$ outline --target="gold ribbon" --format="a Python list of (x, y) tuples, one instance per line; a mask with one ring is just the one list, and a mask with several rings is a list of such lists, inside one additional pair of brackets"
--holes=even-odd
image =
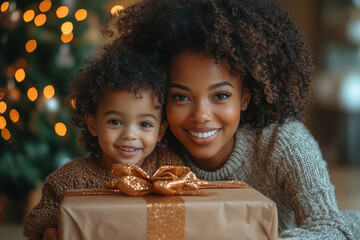
[(120, 191), (129, 196), (143, 196), (152, 193), (164, 195), (208, 195), (212, 193), (199, 190), (202, 189), (225, 188), (250, 188), (247, 184), (235, 181), (230, 181), (214, 184), (207, 181), (198, 179), (194, 173), (187, 167), (179, 166), (162, 166), (150, 177), (146, 172), (136, 165), (130, 164), (119, 164), (121, 163), (112, 165), (112, 172), (115, 178), (105, 184), (106, 188)]

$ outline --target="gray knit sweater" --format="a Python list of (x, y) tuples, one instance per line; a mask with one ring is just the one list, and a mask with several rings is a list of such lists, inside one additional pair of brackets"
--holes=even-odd
[[(78, 158), (69, 162), (53, 173), (49, 175), (44, 184), (42, 191), (42, 197), (38, 205), (29, 213), (25, 217), (23, 223), (24, 227), (23, 232), (26, 237), (31, 240), (40, 239), (45, 229), (50, 227), (54, 228), (58, 227), (60, 201), (65, 190), (70, 189), (104, 188), (104, 184), (113, 178), (111, 171), (100, 168), (92, 158)], [(167, 149), (161, 147), (157, 147), (154, 152), (147, 157), (141, 166), (150, 176), (154, 174), (157, 169), (161, 166), (168, 165), (180, 166), (184, 165), (181, 159), (175, 154)]]
[(352, 216), (352, 223), (348, 224), (348, 217), (339, 212), (334, 193), (334, 187), (330, 181), (326, 163), (323, 159), (317, 143), (302, 123), (296, 122), (289, 122), (282, 125), (274, 124), (264, 129), (254, 129), (249, 126), (245, 126), (239, 129), (236, 134), (234, 150), (226, 163), (219, 170), (208, 172), (199, 168), (185, 156), (185, 162), (198, 177), (207, 180), (243, 180), (269, 198), (276, 202), (278, 210), (279, 224), (279, 239), (332, 239), (336, 240), (347, 239), (360, 239), (359, 231), (360, 223), (360, 213), (355, 211), (345, 213)]

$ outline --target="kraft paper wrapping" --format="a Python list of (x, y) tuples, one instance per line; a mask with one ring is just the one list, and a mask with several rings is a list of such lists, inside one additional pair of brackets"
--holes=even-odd
[[(77, 196), (65, 197), (62, 202), (60, 208), (59, 237), (63, 240), (86, 239), (162, 239), (254, 239), (258, 240), (265, 239), (277, 239), (278, 228), (277, 209), (275, 203), (254, 189), (247, 188), (245, 189), (210, 189), (214, 194), (207, 196), (166, 196), (150, 195), (143, 197), (132, 197), (120, 195)], [(160, 210), (150, 204), (158, 202), (162, 205), (164, 202), (171, 203), (165, 212), (171, 213), (172, 218), (165, 222), (163, 216), (156, 218), (151, 217)], [(148, 223), (148, 219), (154, 221), (163, 220), (162, 224), (155, 223), (155, 227)], [(180, 207), (175, 210), (171, 208), (176, 205)], [(169, 232), (175, 234), (168, 238)], [(168, 224), (172, 224), (170, 230)]]

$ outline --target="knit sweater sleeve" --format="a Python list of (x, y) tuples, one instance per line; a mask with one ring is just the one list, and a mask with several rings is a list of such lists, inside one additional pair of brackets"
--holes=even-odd
[(30, 212), (25, 216), (23, 223), (23, 233), (28, 239), (33, 240), (41, 238), (46, 228), (52, 227), (57, 229), (58, 225), (59, 206), (61, 199), (61, 193), (63, 192), (58, 189), (56, 182), (52, 181), (51, 177), (45, 181), (42, 191), (42, 196), (40, 201), (38, 205)]
[(286, 195), (290, 201), (290, 205), (294, 211), (297, 227), (285, 230), (279, 233), (279, 239), (353, 239), (353, 238), (346, 221), (339, 211), (337, 205), (334, 192), (334, 187), (330, 181), (326, 163), (323, 159), (318, 144), (302, 123), (292, 123), (285, 128), (279, 131), (279, 137), (276, 148), (275, 154), (280, 156), (277, 169), (277, 181), (284, 189)]

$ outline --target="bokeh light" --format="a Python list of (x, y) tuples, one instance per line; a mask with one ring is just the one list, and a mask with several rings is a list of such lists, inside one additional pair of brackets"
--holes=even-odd
[(20, 117), (20, 116), (17, 110), (13, 109), (10, 111), (10, 118), (14, 123), (18, 122), (18, 121)]
[(7, 104), (5, 102), (1, 101), (0, 104), (0, 114), (4, 113), (5, 112), (7, 108)]
[(16, 87), (12, 88), (9, 92), (9, 95), (10, 99), (11, 99), (16, 102), (20, 101), (22, 94), (20, 90)]
[(69, 12), (69, 8), (65, 6), (63, 6), (59, 7), (56, 11), (56, 14), (58, 18), (63, 18), (67, 16)]
[(76, 107), (76, 100), (75, 99), (71, 99), (70, 103), (73, 109), (77, 108)]
[(22, 69), (18, 69), (15, 73), (15, 78), (18, 82), (22, 82), (25, 78), (25, 71)]
[(35, 50), (37, 46), (37, 44), (36, 40), (32, 39), (33, 40), (30, 40), (26, 43), (25, 47), (27, 52), (30, 53), (34, 51), (35, 51)]
[(35, 16), (35, 12), (32, 10), (28, 10), (23, 14), (23, 18), (25, 22), (29, 22), (33, 20)]
[(60, 122), (59, 122), (55, 124), (55, 132), (60, 136), (65, 136), (67, 131), (67, 129), (64, 123)]
[(44, 88), (43, 93), (46, 99), (49, 99), (53, 97), (55, 93), (55, 90), (53, 86), (52, 85), (48, 85)]
[(50, 10), (51, 6), (51, 1), (49, 0), (46, 0), (42, 1), (39, 5), (39, 10), (42, 12), (46, 12)]
[(0, 88), (0, 101), (5, 95), (5, 90), (2, 88)]
[(2, 12), (5, 12), (9, 7), (9, 2), (4, 2), (1, 4), (1, 8), (0, 8)]
[(73, 33), (71, 32), (68, 34), (63, 34), (61, 35), (61, 39), (63, 43), (68, 43), (72, 41), (73, 37)]
[(120, 5), (116, 5), (112, 7), (111, 10), (111, 14), (114, 15), (118, 13), (118, 11), (125, 9), (124, 8), (124, 7)]
[(27, 62), (25, 58), (19, 58), (16, 62), (15, 64), (18, 69), (22, 68), (22, 69), (26, 68), (27, 64)]
[(35, 87), (30, 87), (32, 88), (28, 89), (27, 94), (28, 98), (32, 101), (35, 101), (36, 100), (38, 96), (38, 92)]
[(66, 35), (66, 34), (70, 34), (72, 32), (73, 28), (73, 24), (70, 22), (66, 22), (62, 24), (61, 29), (62, 33)]
[(11, 66), (13, 65), (9, 66), (6, 68), (6, 76), (9, 78), (13, 78), (15, 75), (16, 70), (15, 66)]
[(6, 119), (2, 116), (0, 116), (0, 129), (1, 129), (5, 128), (7, 124)]
[(87, 11), (84, 9), (79, 9), (77, 12), (76, 10), (75, 17), (77, 21), (81, 21), (85, 19), (86, 19), (87, 15)]
[(44, 14), (40, 14), (36, 16), (34, 20), (35, 25), (37, 26), (41, 26), (45, 24), (46, 20), (46, 15)]
[(1, 130), (1, 134), (2, 136), (5, 140), (9, 140), (11, 137), (10, 131), (6, 128), (4, 128)]

